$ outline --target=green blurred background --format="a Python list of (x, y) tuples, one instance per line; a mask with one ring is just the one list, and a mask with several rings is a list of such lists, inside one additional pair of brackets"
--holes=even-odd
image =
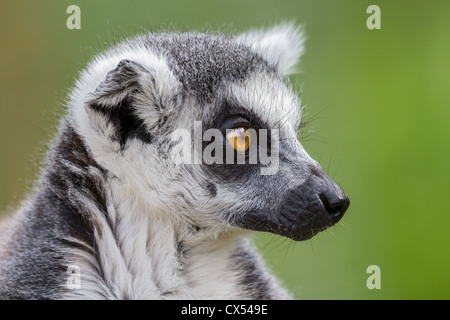
[[(48, 144), (63, 113), (63, 105), (78, 73), (96, 53), (108, 47), (111, 42), (147, 30), (160, 30), (166, 28), (243, 31), (250, 28), (268, 26), (284, 20), (293, 20), (304, 25), (307, 36), (306, 53), (301, 62), (302, 73), (291, 78), (296, 87), (302, 87), (302, 102), (307, 105), (306, 118), (312, 120), (302, 133), (306, 149), (347, 192), (352, 203), (341, 223), (306, 242), (297, 243), (273, 235), (259, 234), (255, 239), (274, 273), (300, 299), (450, 299), (450, 293), (450, 168), (450, 1), (372, 1), (356, 0), (264, 1), (260, 0), (194, 1), (91, 1), (83, 0), (61, 1), (15, 1), (0, 1), (0, 211), (4, 214), (21, 203), (36, 178)], [(67, 6), (75, 4), (81, 7), (81, 30), (66, 29)], [(366, 9), (372, 3), (381, 7), (381, 30), (368, 30)], [(381, 268), (381, 289), (369, 290), (366, 285), (368, 266), (374, 264)]]

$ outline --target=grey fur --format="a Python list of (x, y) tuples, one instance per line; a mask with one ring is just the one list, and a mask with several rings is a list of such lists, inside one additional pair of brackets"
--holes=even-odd
[[(232, 36), (192, 33), (171, 33), (147, 34), (125, 41), (96, 58), (81, 75), (68, 104), (68, 110), (52, 146), (36, 190), (13, 217), (4, 234), (0, 254), (0, 299), (156, 299), (187, 298), (284, 299), (290, 296), (270, 274), (248, 240), (249, 230), (268, 231), (298, 240), (304, 240), (337, 222), (348, 207), (345, 194), (306, 153), (296, 138), (300, 115), (300, 102), (282, 78), (292, 69), (302, 50), (301, 34), (293, 25), (284, 25), (271, 30)], [(280, 166), (276, 175), (258, 175), (261, 165), (175, 165), (171, 160), (179, 145), (170, 135), (179, 127), (193, 130), (193, 121), (201, 121), (203, 129), (222, 127), (237, 119), (236, 114), (257, 127), (280, 131)], [(75, 290), (67, 285), (69, 265), (81, 266), (81, 287)]]

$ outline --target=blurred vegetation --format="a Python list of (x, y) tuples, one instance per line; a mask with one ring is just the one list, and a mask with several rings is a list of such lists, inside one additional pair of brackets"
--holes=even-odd
[[(186, 30), (242, 30), (270, 25), (285, 20), (293, 20), (304, 25), (308, 39), (301, 67), (302, 73), (291, 78), (292, 82), (302, 89), (302, 102), (307, 105), (306, 118), (312, 120), (301, 134), (306, 149), (349, 194), (352, 204), (340, 224), (308, 241), (297, 243), (273, 235), (259, 234), (254, 238), (275, 274), (300, 299), (450, 299), (450, 215), (447, 196), (450, 190), (450, 87), (450, 2), (441, 0), (421, 1), (354, 0), (276, 1), (249, 0), (207, 1), (96, 1), (16, 0), (0, 2), (0, 149), (0, 211), (6, 213), (20, 204), (36, 179), (46, 148), (64, 111), (64, 102), (79, 72), (95, 54), (127, 36), (142, 32), (172, 28)], [(368, 30), (366, 8), (373, 3), (381, 7), (381, 30)], [(381, 267), (381, 290), (368, 290), (366, 268), (373, 263)], [(81, 7), (81, 30), (68, 30), (66, 9), (71, 3)]]

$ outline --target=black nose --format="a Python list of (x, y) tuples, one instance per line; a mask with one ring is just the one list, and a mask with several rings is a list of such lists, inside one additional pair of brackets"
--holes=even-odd
[(350, 201), (348, 197), (343, 193), (339, 195), (335, 192), (331, 190), (328, 190), (319, 194), (319, 197), (326, 210), (331, 218), (337, 218), (343, 215), (346, 211), (349, 206)]
[(318, 233), (334, 225), (341, 219), (348, 208), (350, 203), (349, 199), (344, 191), (340, 186), (324, 173), (320, 167), (316, 167), (311, 170), (311, 174), (301, 184), (289, 189), (281, 200), (279, 208), (271, 209), (257, 209), (248, 211), (234, 223), (239, 227), (250, 230), (271, 232), (279, 235), (286, 236), (296, 241), (300, 241), (309, 239)]

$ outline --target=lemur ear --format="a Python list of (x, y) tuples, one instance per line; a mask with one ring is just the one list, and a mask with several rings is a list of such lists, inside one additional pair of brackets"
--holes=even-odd
[(133, 60), (125, 59), (120, 61), (115, 68), (109, 71), (102, 82), (90, 93), (86, 97), (85, 104), (90, 123), (97, 133), (101, 133), (113, 140), (118, 141), (123, 148), (129, 139), (136, 138), (147, 143), (151, 143), (153, 132), (158, 129), (170, 100), (176, 92), (176, 84), (164, 60), (153, 57), (146, 60), (142, 58), (140, 62)]
[(240, 35), (236, 38), (241, 42), (251, 47), (256, 52), (264, 57), (268, 63), (275, 67), (279, 74), (285, 76), (296, 72), (295, 68), (298, 63), (300, 58), (304, 51), (304, 36), (300, 27), (296, 26), (292, 23), (284, 23), (265, 30), (253, 30)]
[(124, 59), (119, 62), (116, 68), (108, 72), (105, 78), (94, 91), (88, 95), (87, 104), (98, 108), (103, 107), (106, 109), (115, 108), (119, 106), (124, 100), (132, 98), (143, 91), (143, 87), (147, 82), (147, 85), (153, 82), (152, 74), (140, 64), (133, 61)]

